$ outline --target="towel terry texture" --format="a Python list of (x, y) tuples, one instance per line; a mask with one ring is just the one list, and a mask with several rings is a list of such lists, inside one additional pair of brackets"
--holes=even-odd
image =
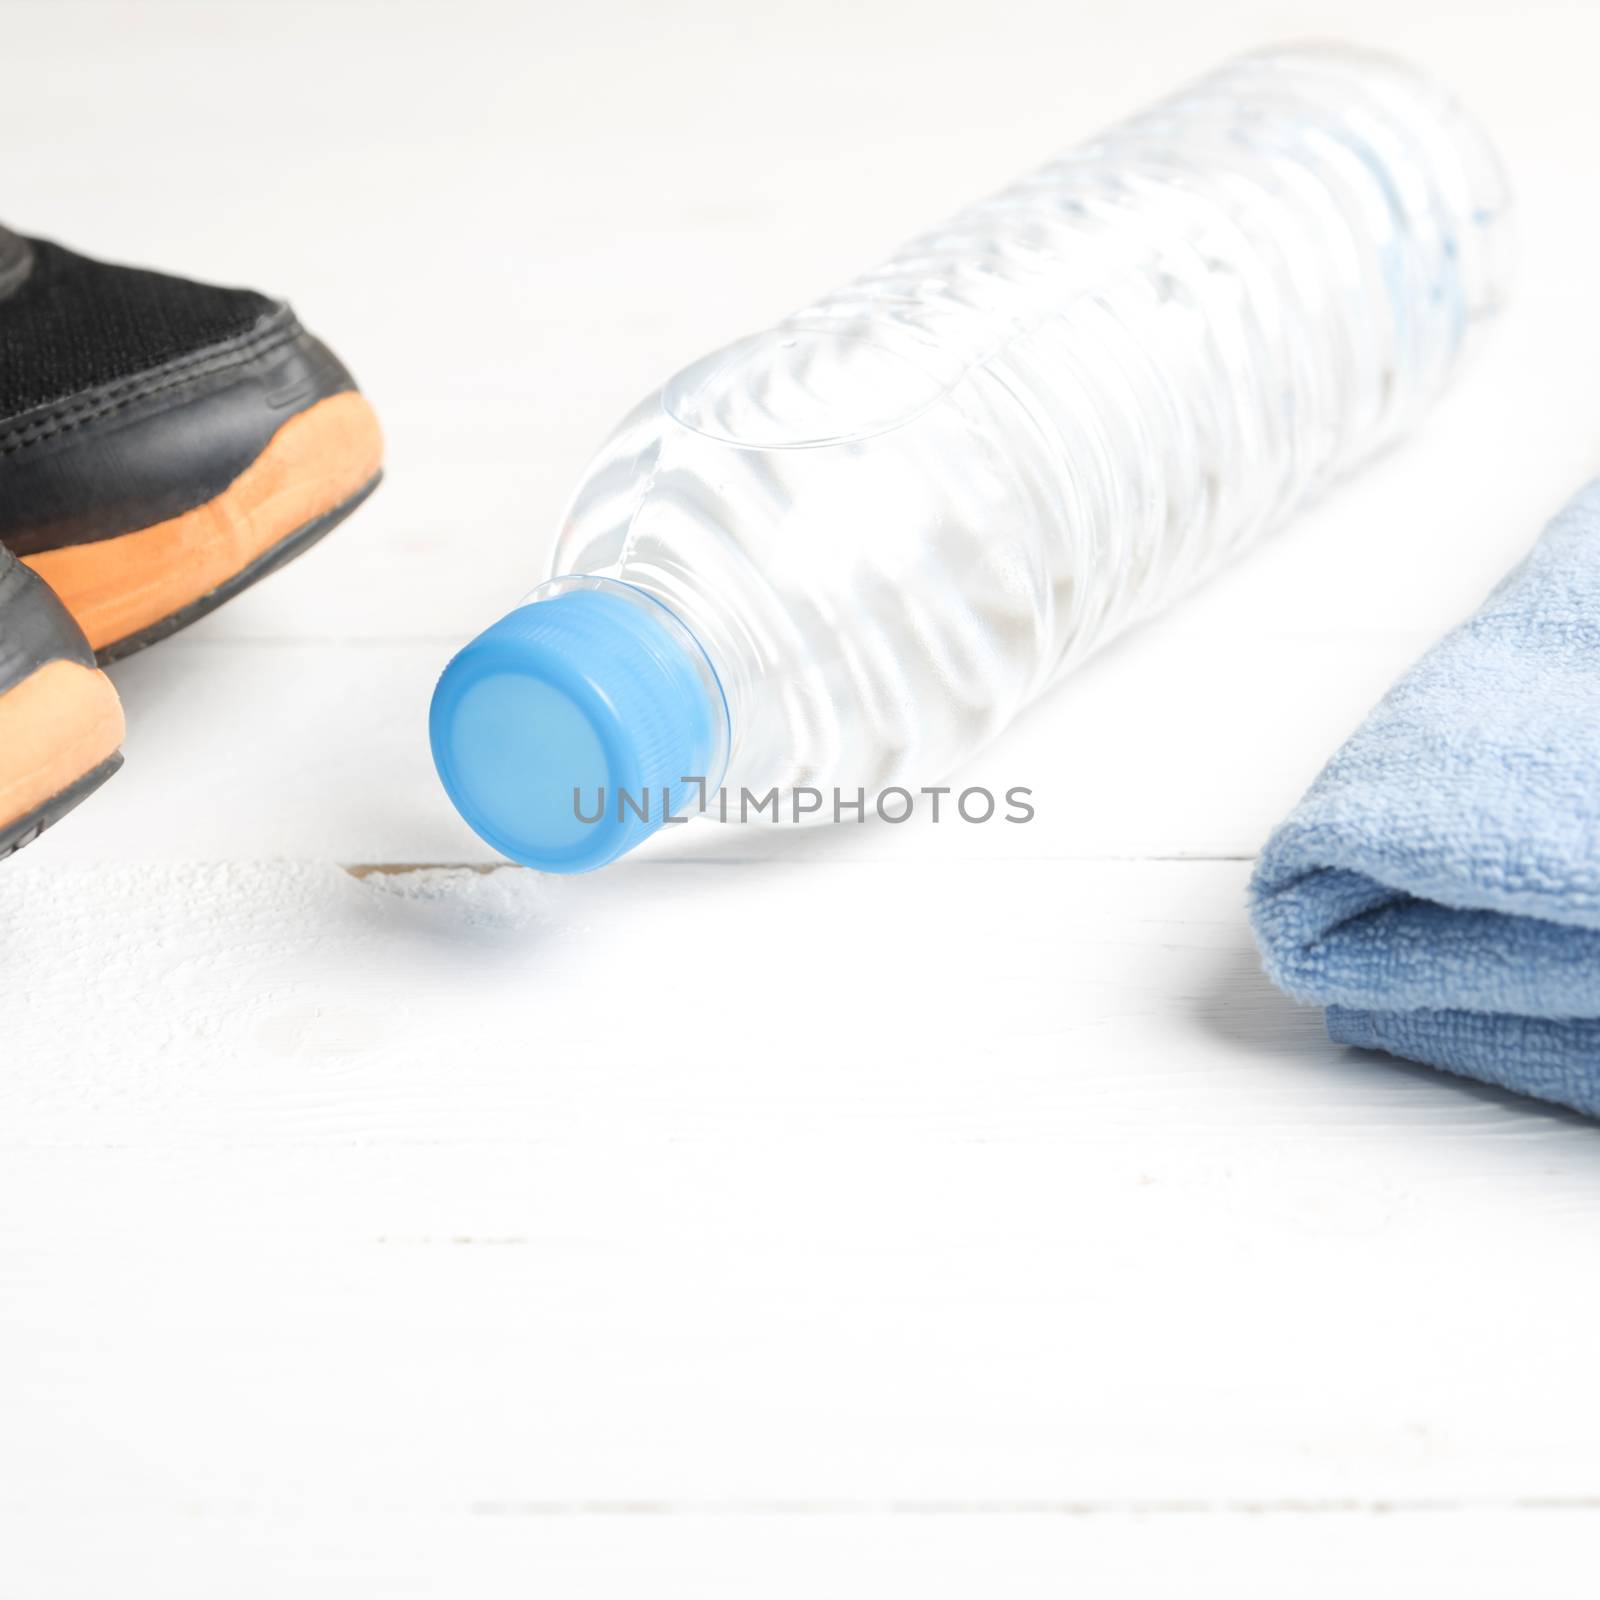
[(1564, 509), (1474, 617), (1439, 643), (1398, 683), (1332, 761), (1266, 847), (1251, 885), (1252, 920), (1269, 976), (1296, 999), (1326, 1006), (1329, 1035), (1600, 1115), (1600, 485), (1597, 480)]

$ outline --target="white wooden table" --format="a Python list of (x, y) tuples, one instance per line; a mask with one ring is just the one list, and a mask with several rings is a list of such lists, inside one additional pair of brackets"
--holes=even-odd
[[(1381, 689), (1493, 582), (1600, 457), (1593, 11), (1520, 3), (911, 5), (189, 4), (0, 0), (7, 146), (0, 216), (92, 251), (285, 291), (355, 366), (388, 423), (391, 479), (375, 502), (323, 548), (189, 632), (116, 670), (131, 724), (123, 775), (0, 878), (0, 1593), (6, 1600), (399, 1596), (1588, 1595), (1599, 1516), (1600, 1130), (1583, 1120), (1330, 1044), (1259, 976), (1240, 904), (1252, 852)], [(1035, 789), (1035, 824), (763, 834), (694, 827), (593, 878), (563, 881), (498, 867), (438, 792), (423, 736), (428, 691), (448, 652), (537, 578), (566, 492), (611, 421), (664, 373), (882, 254), (907, 233), (1235, 49), (1308, 32), (1392, 44), (1435, 66), (1495, 127), (1523, 200), (1521, 293), (1480, 361), (1423, 434), (1160, 624), (1114, 647), (974, 764), (967, 781)]]

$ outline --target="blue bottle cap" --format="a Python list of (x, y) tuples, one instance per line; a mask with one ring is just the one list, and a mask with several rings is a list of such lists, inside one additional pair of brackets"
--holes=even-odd
[(430, 713), (430, 738), (436, 768), (453, 803), (479, 836), (516, 862), (548, 872), (575, 873), (602, 867), (636, 846), (673, 816), (692, 815), (706, 789), (720, 784), (727, 748), (727, 709), (716, 677), (695, 639), (664, 606), (626, 584), (602, 580), (523, 605), (484, 631), (450, 661), (436, 686)]

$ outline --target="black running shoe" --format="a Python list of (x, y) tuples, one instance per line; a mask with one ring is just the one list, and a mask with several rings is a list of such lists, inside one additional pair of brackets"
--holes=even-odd
[(152, 272), (104, 264), (0, 228), (0, 540), (48, 582), (78, 621), (102, 662), (121, 657), (193, 621), (314, 543), (371, 493), (381, 474), (382, 441), (373, 412), (336, 356), (303, 329), (288, 306), (250, 291), (211, 287)]
[(94, 654), (79, 627), (41, 579), (0, 548), (0, 859), (26, 844), (108, 778), (121, 765), (122, 710), (112, 683), (96, 666)]

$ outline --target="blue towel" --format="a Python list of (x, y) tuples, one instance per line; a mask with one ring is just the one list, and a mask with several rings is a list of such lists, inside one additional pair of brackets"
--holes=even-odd
[(1251, 884), (1252, 920), (1269, 976), (1298, 1000), (1325, 1006), (1333, 1040), (1381, 1050), (1600, 1115), (1600, 484), (1597, 480), (1565, 508), (1474, 617), (1439, 643), (1395, 686), (1327, 767), (1268, 843)]

